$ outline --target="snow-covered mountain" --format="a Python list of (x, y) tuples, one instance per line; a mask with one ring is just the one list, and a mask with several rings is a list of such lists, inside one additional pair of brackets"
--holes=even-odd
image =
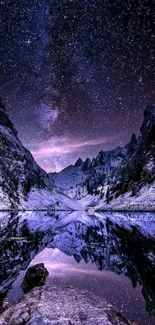
[(0, 209), (15, 208), (26, 208), (31, 209), (44, 208), (54, 204), (57, 209), (79, 209), (79, 204), (68, 197), (58, 190), (49, 176), (44, 170), (39, 167), (28, 150), (24, 148), (17, 136), (17, 132), (9, 118), (1, 99), (0, 100)]
[(106, 152), (100, 151), (96, 158), (91, 159), (87, 158), (84, 162), (79, 158), (75, 164), (69, 166), (59, 173), (48, 174), (36, 164), (31, 154), (22, 144), (18, 138), (17, 133), (5, 110), (5, 106), (0, 98), (0, 209), (15, 208), (39, 209), (54, 205), (58, 209), (73, 209), (78, 210), (82, 207), (93, 206), (100, 209), (104, 209), (155, 210), (155, 105), (151, 105), (147, 107), (144, 113), (144, 121), (141, 127), (141, 135), (137, 140), (135, 135), (133, 134), (129, 143), (123, 148), (119, 147), (113, 150)]
[(71, 197), (79, 199), (85, 197), (86, 194), (96, 194), (101, 190), (100, 186), (105, 184), (112, 175), (117, 167), (121, 164), (126, 155), (127, 149), (118, 147), (114, 150), (107, 152), (100, 151), (97, 157), (92, 159), (92, 162), (88, 157), (84, 162), (79, 158), (75, 164), (76, 165), (71, 165), (66, 168), (58, 173), (51, 174), (52, 177), (56, 184), (67, 194)]
[(68, 167), (58, 173), (51, 175), (57, 186), (59, 186), (66, 194), (75, 199), (79, 199), (81, 203), (84, 207), (88, 206), (95, 206), (100, 209), (120, 209), (155, 210), (155, 105), (148, 105), (144, 113), (144, 121), (141, 127), (141, 136), (136, 138), (135, 134), (132, 135), (131, 140), (125, 147), (121, 148), (119, 147), (113, 150), (106, 152), (101, 151), (92, 161), (88, 158), (83, 162), (80, 158), (75, 164)]

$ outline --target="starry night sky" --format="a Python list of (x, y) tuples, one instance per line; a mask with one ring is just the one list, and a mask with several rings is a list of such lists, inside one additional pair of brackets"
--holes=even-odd
[(79, 158), (94, 157), (100, 150), (108, 150), (126, 144), (130, 139), (132, 132), (138, 133), (143, 117), (143, 112), (147, 104), (155, 102), (155, 0), (41, 0), (0, 0), (0, 94), (7, 106), (7, 110), (19, 133), (19, 137), (23, 143), (33, 154), (37, 162), (48, 171), (60, 170), (69, 164), (73, 163)]

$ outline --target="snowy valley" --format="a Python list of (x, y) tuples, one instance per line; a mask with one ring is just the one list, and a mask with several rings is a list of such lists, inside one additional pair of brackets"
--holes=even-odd
[(140, 129), (141, 134), (137, 139), (135, 134), (133, 134), (129, 143), (123, 148), (119, 147), (113, 150), (105, 152), (101, 150), (95, 159), (94, 157), (91, 161), (88, 157), (84, 162), (80, 157), (75, 164), (69, 166), (60, 172), (47, 174), (43, 169), (39, 167), (28, 150), (24, 148), (17, 135), (17, 132), (9, 118), (1, 99), (0, 102), (0, 209), (42, 209), (50, 207), (59, 210), (64, 210), (68, 209), (75, 210), (82, 210), (91, 207), (102, 210), (155, 210), (155, 105), (151, 105), (147, 107), (144, 113), (144, 121)]

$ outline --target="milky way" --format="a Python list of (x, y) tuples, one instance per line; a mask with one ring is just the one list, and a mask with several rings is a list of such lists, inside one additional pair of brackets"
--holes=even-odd
[(47, 170), (58, 170), (69, 164), (74, 163), (79, 156), (83, 158), (95, 156), (100, 149), (107, 150), (126, 144), (129, 140), (132, 132), (138, 133), (143, 116), (143, 112), (147, 104), (155, 102), (155, 1), (133, 0), (124, 1), (116, 0), (33, 0), (14, 1), (2, 0), (0, 4), (0, 32), (1, 36), (0, 51), (0, 93), (7, 105), (10, 116), (19, 132), (19, 137), (32, 152), (37, 161)]

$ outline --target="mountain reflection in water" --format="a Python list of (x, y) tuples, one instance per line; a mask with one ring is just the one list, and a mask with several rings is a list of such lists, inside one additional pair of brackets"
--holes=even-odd
[[(26, 269), (31, 264), (35, 264), (43, 261), (48, 269), (50, 274), (46, 284), (61, 285), (61, 283), (85, 288), (89, 287), (91, 291), (104, 297), (115, 305), (129, 317), (133, 318), (143, 324), (154, 324), (155, 318), (150, 316), (155, 314), (155, 213), (122, 213), (114, 212), (96, 213), (92, 216), (85, 213), (75, 212), (67, 214), (65, 212), (51, 216), (44, 212), (5, 213), (0, 213), (0, 293), (5, 296), (8, 292), (8, 298), (13, 300), (14, 292), (20, 290), (20, 284)], [(146, 306), (147, 313), (144, 308), (144, 298)], [(23, 293), (20, 291), (19, 296)]]

